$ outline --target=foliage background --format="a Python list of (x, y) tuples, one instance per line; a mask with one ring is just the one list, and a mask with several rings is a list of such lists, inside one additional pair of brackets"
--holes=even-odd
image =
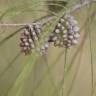
[[(20, 26), (10, 26), (12, 27), (6, 26), (0, 26), (0, 96), (62, 96), (62, 91), (61, 88), (63, 85), (61, 82), (63, 77), (64, 79), (64, 94), (63, 96), (95, 96), (96, 94), (95, 88), (96, 84), (96, 70), (95, 72), (96, 64), (96, 43), (95, 45), (96, 37), (96, 7), (96, 3), (92, 3), (92, 4), (81, 8), (77, 10), (72, 13), (78, 21), (81, 29), (81, 35), (80, 42), (77, 46), (73, 47), (69, 50), (68, 50), (65, 69), (64, 71), (65, 50), (62, 48), (55, 48), (52, 46), (49, 48), (47, 56), (41, 56), (35, 52), (33, 52), (33, 54), (28, 56), (24, 56), (24, 54), (20, 53), (19, 40), (21, 31), (17, 31), (22, 27)], [(47, 12), (48, 8), (47, 3), (42, 0), (0, 0), (0, 23), (29, 23), (33, 22), (49, 15), (49, 12)], [(55, 25), (59, 18), (62, 14), (62, 10), (61, 12), (57, 13), (59, 17), (56, 17), (53, 21), (49, 23), (45, 29), (45, 34), (47, 34), (47, 32), (51, 32), (54, 28), (54, 23)], [(75, 6), (78, 2), (82, 4), (83, 0), (68, 0), (68, 3), (67, 8), (71, 8), (71, 6)], [(65, 9), (61, 9), (64, 11), (65, 13)], [(41, 39), (45, 40), (45, 37)]]

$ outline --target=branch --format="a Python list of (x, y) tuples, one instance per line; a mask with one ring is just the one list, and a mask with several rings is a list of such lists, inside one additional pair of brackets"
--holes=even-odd
[[(23, 23), (19, 24), (21, 23), (14, 24), (12, 23), (13, 24), (9, 23), (11, 24), (5, 23), (1, 23), (0, 26), (21, 26), (30, 25), (34, 25), (35, 23), (38, 24), (44, 25), (45, 24), (54, 18), (54, 16), (49, 16), (45, 18), (44, 18), (41, 20), (39, 20), (34, 23)], [(77, 10), (78, 10), (83, 7), (92, 3), (96, 3), (96, 0), (86, 0), (82, 3), (80, 3), (74, 6), (67, 11), (67, 13), (71, 13)]]
[(96, 0), (85, 0), (85, 1), (76, 5), (71, 8), (71, 11), (70, 9), (66, 12), (71, 13), (75, 11), (78, 10), (83, 7), (92, 3), (96, 3)]

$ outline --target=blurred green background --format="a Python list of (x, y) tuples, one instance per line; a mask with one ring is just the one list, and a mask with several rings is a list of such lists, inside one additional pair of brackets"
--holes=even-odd
[[(78, 45), (68, 50), (67, 55), (65, 70), (64, 71), (65, 53), (65, 49), (51, 46), (48, 50), (48, 52), (47, 56), (41, 56), (38, 54), (34, 52), (30, 56), (26, 56), (20, 52), (19, 42), (20, 35), (22, 31), (17, 31), (22, 27), (20, 26), (0, 26), (0, 96), (92, 96), (96, 96), (96, 92), (95, 88), (96, 84), (96, 70), (95, 72), (96, 64), (96, 43), (95, 45), (96, 37), (96, 3), (91, 3), (91, 5), (88, 5), (79, 9), (75, 11), (71, 14), (78, 20), (81, 30), (80, 31), (81, 36), (80, 41)], [(3, 23), (31, 23), (42, 18), (49, 16), (49, 11), (48, 4), (45, 2), (48, 0), (0, 0), (0, 22)], [(83, 2), (83, 0), (68, 0), (68, 4), (66, 6), (68, 9), (77, 4)], [(53, 22), (46, 27), (44, 32), (50, 31), (51, 32), (54, 28), (54, 24), (59, 17), (57, 17), (55, 21), (54, 19)], [(58, 9), (57, 5), (52, 11), (56, 12), (56, 7)], [(62, 15), (62, 12), (60, 8), (61, 13), (57, 11), (57, 13), (55, 14), (60, 14)], [(62, 82), (61, 84), (62, 79), (63, 77), (64, 79), (64, 86)], [(62, 95), (62, 86), (64, 87), (63, 92), (64, 94)], [(61, 9), (64, 11), (65, 13), (65, 9)]]

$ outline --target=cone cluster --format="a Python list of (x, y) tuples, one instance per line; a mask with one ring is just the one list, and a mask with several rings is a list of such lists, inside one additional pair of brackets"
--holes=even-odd
[(78, 22), (75, 20), (73, 16), (69, 15), (63, 15), (65, 16), (61, 17), (59, 21), (54, 30), (54, 31), (50, 36), (48, 41), (51, 42), (55, 43), (54, 44), (54, 46), (64, 47), (69, 48), (73, 45), (77, 44), (79, 40), (80, 35), (79, 30), (80, 30), (78, 26)]
[(78, 22), (74, 19), (74, 17), (68, 14), (63, 16), (62, 16), (56, 26), (54, 30), (50, 35), (47, 42), (46, 41), (44, 45), (40, 45), (42, 46), (39, 48), (35, 47), (37, 46), (36, 43), (37, 42), (39, 42), (41, 36), (40, 35), (42, 32), (42, 26), (39, 24), (29, 25), (25, 26), (25, 27), (20, 39), (21, 43), (20, 44), (22, 51), (23, 52), (26, 54), (30, 54), (32, 51), (32, 49), (36, 49), (38, 51), (42, 54), (43, 53), (45, 54), (49, 46), (49, 44), (53, 43), (55, 47), (56, 46), (62, 47), (69, 48), (73, 45), (76, 45), (78, 43), (80, 35), (79, 30), (80, 30), (78, 26)]

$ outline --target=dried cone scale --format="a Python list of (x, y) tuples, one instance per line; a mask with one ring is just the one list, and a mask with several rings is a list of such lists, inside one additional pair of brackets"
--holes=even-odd
[(55, 46), (63, 47), (68, 48), (69, 48), (73, 45), (77, 44), (79, 40), (80, 34), (79, 32), (80, 28), (78, 27), (78, 23), (74, 18), (74, 17), (68, 14), (66, 14), (62, 17), (61, 17), (59, 21), (54, 30), (54, 31), (50, 36), (48, 41), (51, 42), (53, 42)]

